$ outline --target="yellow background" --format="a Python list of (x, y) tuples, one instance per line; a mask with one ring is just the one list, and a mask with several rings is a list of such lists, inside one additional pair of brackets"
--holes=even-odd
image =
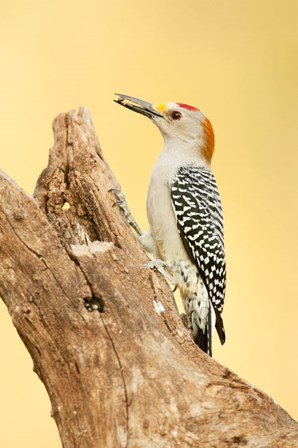
[[(101, 0), (70, 1), (2, 0), (0, 10), (0, 166), (26, 190), (32, 192), (38, 175), (47, 163), (48, 149), (52, 144), (51, 121), (58, 113), (83, 105), (89, 108), (107, 160), (121, 183), (133, 212), (142, 227), (146, 228), (145, 201), (150, 172), (163, 143), (159, 133), (146, 118), (119, 107), (112, 100), (115, 91), (153, 102), (181, 101), (199, 107), (211, 120), (216, 134), (216, 153), (212, 164), (220, 189), (224, 208), (228, 273), (228, 284), (224, 317), (228, 340), (224, 347), (215, 346), (214, 357), (250, 382), (267, 392), (293, 416), (298, 417), (298, 377), (297, 328), (298, 320), (297, 279), (298, 220), (297, 205), (298, 119), (298, 4), (297, 0)], [(43, 386), (32, 370), (32, 362), (9, 319), (5, 307), (0, 304), (0, 445), (7, 448), (60, 448), (57, 430), (50, 416), (50, 404)]]

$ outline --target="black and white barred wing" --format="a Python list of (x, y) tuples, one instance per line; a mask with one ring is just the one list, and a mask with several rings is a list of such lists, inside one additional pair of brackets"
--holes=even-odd
[(171, 190), (172, 203), (176, 217), (178, 228), (186, 250), (191, 259), (196, 263), (200, 274), (207, 289), (209, 297), (215, 310), (220, 313), (222, 312), (225, 294), (226, 278), (226, 271), (223, 232), (223, 224), (222, 209), (219, 195), (216, 183), (212, 172), (206, 168), (201, 168), (190, 166), (186, 166), (179, 169), (172, 183)]

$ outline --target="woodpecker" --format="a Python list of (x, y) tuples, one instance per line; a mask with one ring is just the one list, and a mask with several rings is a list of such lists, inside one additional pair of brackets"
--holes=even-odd
[(221, 202), (216, 182), (211, 169), (211, 161), (214, 150), (214, 133), (210, 122), (200, 110), (187, 104), (171, 102), (166, 104), (154, 105), (128, 95), (116, 94), (118, 98), (114, 101), (125, 107), (148, 117), (160, 130), (164, 140), (164, 147), (152, 172), (147, 198), (147, 213), (150, 229), (140, 238), (146, 250), (155, 256), (156, 260), (152, 265), (163, 271), (172, 278), (179, 288), (188, 321), (195, 343), (212, 357), (212, 331), (215, 326), (222, 345), (225, 341), (225, 331), (221, 315), (224, 303), (226, 282), (226, 270), (224, 246), (223, 219)]

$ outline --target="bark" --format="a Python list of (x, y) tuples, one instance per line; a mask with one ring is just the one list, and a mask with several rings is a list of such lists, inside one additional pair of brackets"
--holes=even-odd
[(170, 289), (160, 274), (145, 269), (144, 265), (148, 260), (135, 235), (126, 222), (123, 212), (116, 205), (115, 189), (120, 187), (105, 161), (88, 113), (84, 108), (77, 113), (73, 111), (58, 116), (53, 124), (55, 143), (50, 151), (49, 164), (38, 180), (34, 198), (28, 195), (2, 172), (0, 180), (0, 292), (15, 325), (34, 362), (34, 369), (47, 389), (52, 405), (52, 414), (57, 424), (64, 448), (164, 447), (298, 447), (298, 424), (267, 395), (251, 386), (202, 352), (192, 341), (178, 314)]

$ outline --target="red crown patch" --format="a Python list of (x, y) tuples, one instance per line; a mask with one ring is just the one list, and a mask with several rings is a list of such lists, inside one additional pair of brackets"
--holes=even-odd
[(192, 106), (182, 103), (178, 103), (176, 104), (182, 108), (184, 108), (191, 111), (198, 111), (200, 110)]

